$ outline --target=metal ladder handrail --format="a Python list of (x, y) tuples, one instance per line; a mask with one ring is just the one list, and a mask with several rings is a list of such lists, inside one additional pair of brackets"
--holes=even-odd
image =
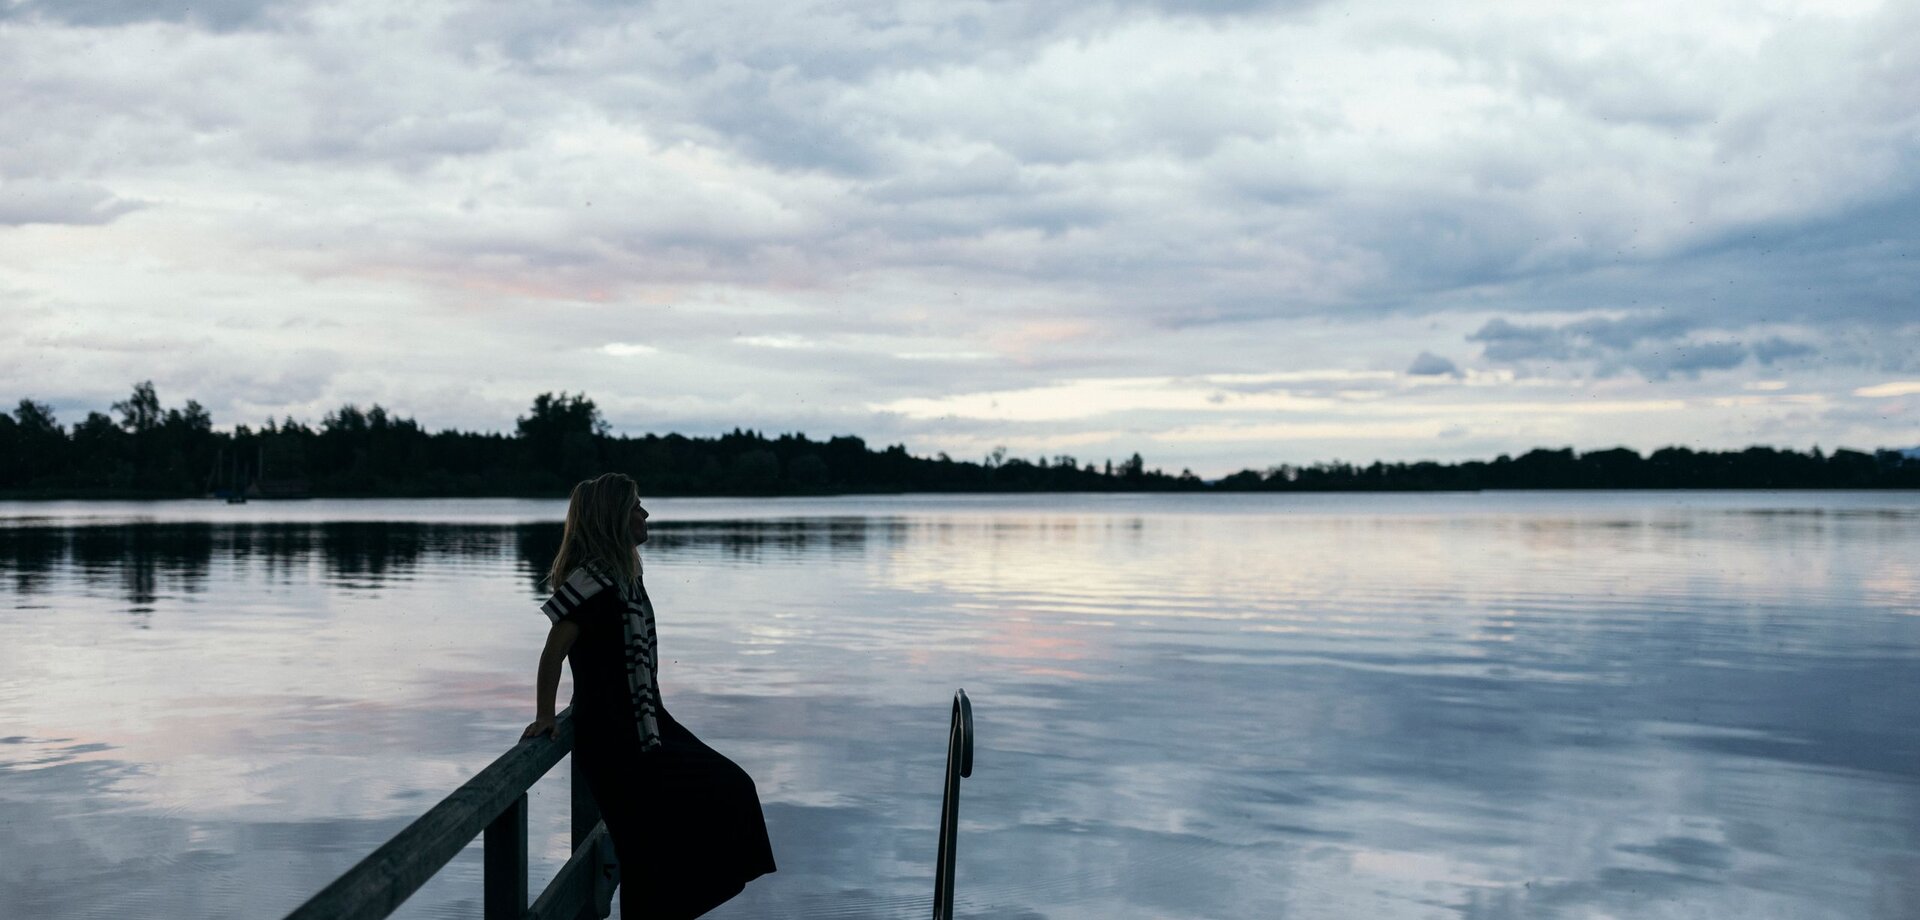
[(973, 761), (973, 723), (970, 702), (963, 688), (957, 690), (953, 700), (945, 783), (943, 794), (933, 910), (933, 920), (951, 920), (954, 883), (954, 868), (957, 837), (960, 778), (971, 776)]

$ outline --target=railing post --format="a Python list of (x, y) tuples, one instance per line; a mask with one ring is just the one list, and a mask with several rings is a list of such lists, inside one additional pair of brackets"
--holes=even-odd
[[(602, 816), (583, 769), (577, 751), (570, 756), (571, 812), (571, 847), (577, 851), (600, 823)], [(597, 856), (599, 860), (594, 872), (594, 896), (589, 903), (583, 907), (575, 920), (597, 920), (610, 914), (612, 894), (618, 879), (617, 860), (611, 852), (611, 843), (603, 843)]]
[(571, 796), (571, 845), (575, 850), (584, 842), (601, 819), (599, 809), (580, 763), (579, 754), (575, 752), (569, 755)]
[(484, 888), (483, 913), (485, 920), (520, 920), (528, 908), (528, 796), (523, 792), (501, 814), (486, 826), (483, 837)]

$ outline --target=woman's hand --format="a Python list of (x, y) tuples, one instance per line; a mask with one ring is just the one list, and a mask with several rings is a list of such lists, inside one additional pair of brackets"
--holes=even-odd
[(551, 740), (557, 740), (557, 725), (554, 716), (540, 716), (523, 731), (522, 739), (524, 740), (535, 737), (541, 734), (547, 734)]

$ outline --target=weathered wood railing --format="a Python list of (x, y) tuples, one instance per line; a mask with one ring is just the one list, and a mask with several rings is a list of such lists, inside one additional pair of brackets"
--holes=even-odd
[(573, 855), (529, 908), (528, 903), (527, 790), (573, 749), (574, 728), (571, 705), (557, 716), (555, 737), (523, 740), (375, 851), (287, 916), (287, 920), (379, 920), (388, 916), (476, 837), (483, 835), (483, 915), (486, 920), (590, 920), (608, 916), (619, 873), (613, 847), (585, 778), (576, 762), (572, 771), (571, 814)]
[[(477, 836), (483, 837), (483, 917), (487, 920), (592, 920), (608, 916), (619, 875), (613, 845), (578, 763), (572, 768), (572, 856), (533, 904), (528, 906), (527, 790), (574, 748), (572, 706), (557, 715), (555, 737), (525, 739), (290, 914), (285, 920), (384, 920)], [(970, 703), (963, 688), (954, 696), (937, 857), (933, 920), (951, 920), (960, 779), (972, 775), (973, 727)]]

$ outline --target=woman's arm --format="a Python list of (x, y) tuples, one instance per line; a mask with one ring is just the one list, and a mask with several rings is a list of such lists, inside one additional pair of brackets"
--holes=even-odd
[(578, 635), (578, 625), (569, 617), (553, 623), (545, 647), (541, 652), (536, 679), (536, 719), (523, 733), (523, 740), (544, 733), (552, 737), (557, 736), (554, 709), (562, 662)]

